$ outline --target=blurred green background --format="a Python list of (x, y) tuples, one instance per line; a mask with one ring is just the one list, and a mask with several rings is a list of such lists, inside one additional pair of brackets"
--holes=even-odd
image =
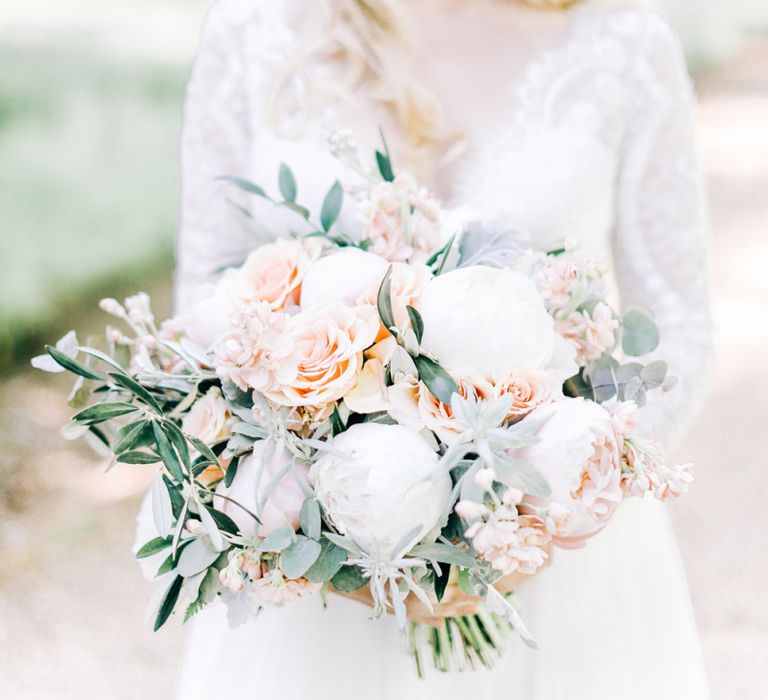
[[(64, 400), (70, 380), (30, 371), (27, 359), (70, 328), (98, 331), (106, 320), (95, 308), (99, 299), (145, 289), (153, 294), (160, 317), (169, 309), (178, 195), (178, 141), (183, 90), (208, 0), (0, 0), (0, 505), (0, 696), (9, 698), (148, 699), (170, 697), (184, 630), (178, 622), (153, 635), (141, 620), (150, 592), (131, 555), (132, 521), (151, 474), (140, 468), (117, 469), (103, 475), (104, 461), (83, 444), (63, 441), (57, 430), (70, 416)], [(768, 58), (768, 1), (758, 0), (658, 0), (685, 40), (699, 88), (702, 166), (711, 192), (713, 231), (712, 273), (718, 366), (705, 413), (677, 456), (697, 463), (697, 481), (689, 497), (670, 508), (687, 568), (715, 700), (763, 700), (768, 686), (768, 553), (766, 549), (768, 464), (757, 442), (764, 433), (768, 338), (764, 301), (768, 296)]]
[(138, 288), (148, 278), (167, 275), (171, 268), (177, 199), (177, 148), (183, 88), (206, 3), (193, 0), (164, 0), (39, 2), (32, 0), (9, 5), (4, 1), (0, 18), (0, 369), (19, 361), (65, 326), (86, 300), (94, 300), (108, 290)]

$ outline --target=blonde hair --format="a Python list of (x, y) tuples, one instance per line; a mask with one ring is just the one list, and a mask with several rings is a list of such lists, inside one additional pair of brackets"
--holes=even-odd
[[(416, 161), (426, 157), (433, 158), (438, 154), (447, 157), (461, 149), (463, 134), (446, 123), (442, 106), (435, 94), (426, 86), (411, 78), (408, 63), (409, 49), (415, 42), (414, 31), (406, 0), (322, 0), (328, 27), (323, 40), (306, 48), (287, 65), (276, 81), (270, 105), (271, 122), (283, 132), (300, 133), (309, 122), (312, 102), (330, 98), (350, 100), (363, 82), (372, 98), (390, 113), (401, 132), (410, 160)], [(347, 75), (332, 82), (309, 78), (307, 67), (312, 60), (331, 54), (347, 67)], [(281, 94), (298, 77), (302, 92), (291, 107), (299, 116), (292, 128), (279, 127), (276, 115)], [(581, 0), (522, 0), (527, 4), (543, 9), (564, 10)]]

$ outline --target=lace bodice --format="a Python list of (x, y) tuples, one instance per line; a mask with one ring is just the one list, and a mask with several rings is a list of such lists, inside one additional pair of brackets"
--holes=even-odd
[[(711, 347), (706, 275), (706, 222), (693, 145), (691, 87), (678, 42), (664, 22), (647, 9), (588, 4), (571, 13), (565, 32), (559, 28), (553, 45), (530, 56), (524, 69), (494, 105), (496, 127), (469, 132), (467, 155), (451, 164), (450, 186), (442, 193), (447, 204), (465, 215), (526, 232), (541, 247), (572, 236), (591, 252), (610, 251), (622, 305), (641, 304), (653, 309), (664, 340), (656, 353), (668, 361), (681, 384), (649, 414), (649, 429), (664, 427), (668, 441), (674, 439), (687, 423), (707, 373)], [(298, 176), (302, 202), (317, 209), (332, 177), (350, 178), (327, 151), (327, 134), (340, 127), (352, 127), (360, 144), (374, 143), (381, 116), (363, 97), (352, 107), (329, 101), (308, 104), (307, 125), (297, 136), (281, 136), (267, 123), (266, 105), (272, 98), (276, 75), (318, 34), (321, 9), (296, 0), (219, 0), (208, 16), (187, 94), (182, 141), (182, 202), (178, 249), (177, 304), (184, 305), (194, 287), (224, 266), (239, 261), (257, 242), (251, 228), (245, 225), (229, 201), (239, 195), (215, 180), (218, 175), (240, 175), (264, 184), (273, 181), (280, 161), (289, 163)]]

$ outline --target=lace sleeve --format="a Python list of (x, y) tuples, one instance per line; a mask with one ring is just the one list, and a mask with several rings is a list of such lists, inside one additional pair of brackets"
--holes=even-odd
[(227, 175), (245, 176), (251, 136), (245, 58), (238, 49), (237, 18), (230, 17), (234, 3), (219, 1), (208, 14), (186, 93), (181, 140), (181, 189), (179, 234), (177, 239), (176, 306), (182, 309), (198, 285), (216, 274), (218, 269), (241, 259), (248, 244), (248, 230), (228, 198), (238, 196), (216, 180), (216, 176)]
[(669, 28), (654, 14), (642, 31), (640, 53), (631, 66), (634, 100), (619, 181), (614, 256), (622, 306), (640, 305), (653, 309), (663, 340), (654, 355), (667, 361), (679, 384), (671, 393), (662, 397), (656, 392), (651, 393), (644, 428), (668, 444), (674, 444), (687, 428), (704, 396), (712, 355), (712, 337), (707, 272), (708, 226), (700, 175), (696, 161), (693, 124), (694, 95), (678, 41)]

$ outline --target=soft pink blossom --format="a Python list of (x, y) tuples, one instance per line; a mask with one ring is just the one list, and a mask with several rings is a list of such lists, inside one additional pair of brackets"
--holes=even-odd
[(479, 554), (496, 569), (506, 575), (517, 572), (528, 575), (534, 574), (545, 562), (548, 557), (545, 547), (551, 540), (551, 536), (543, 520), (534, 516), (523, 515), (511, 518), (492, 516), (487, 522), (477, 521), (466, 530), (465, 534)]
[(254, 582), (249, 591), (252, 602), (259, 607), (265, 607), (280, 606), (316, 592), (322, 588), (320, 584), (313, 583), (304, 578), (294, 580), (285, 578), (278, 570), (273, 570)]
[(426, 190), (420, 187), (410, 174), (400, 173), (393, 182), (384, 182), (371, 189), (366, 200), (359, 206), (363, 225), (363, 236), (371, 242), (370, 251), (391, 261), (425, 261), (430, 253), (440, 246), (442, 241), (441, 212), (438, 202), (430, 197)]
[(558, 331), (564, 338), (573, 344), (577, 352), (577, 361), (582, 365), (588, 361), (598, 359), (607, 351), (614, 347), (619, 323), (609, 306), (603, 302), (599, 302), (591, 313), (587, 311), (575, 311), (565, 319), (557, 319), (555, 324)]

